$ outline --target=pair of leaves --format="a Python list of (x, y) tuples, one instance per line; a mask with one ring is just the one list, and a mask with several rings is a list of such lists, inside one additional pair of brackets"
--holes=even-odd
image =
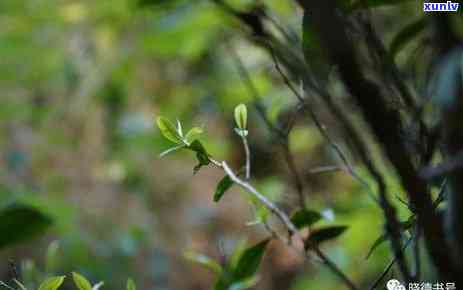
[[(319, 244), (326, 241), (336, 238), (342, 234), (349, 227), (345, 226), (327, 226), (312, 230), (307, 242), (314, 244)], [(291, 222), (295, 225), (297, 229), (302, 229), (313, 225), (322, 219), (322, 215), (318, 212), (313, 210), (306, 209), (302, 209), (295, 212), (291, 217)]]
[(257, 282), (256, 276), (255, 275), (259, 267), (270, 239), (266, 239), (246, 249), (242, 243), (235, 249), (235, 253), (225, 266), (221, 266), (219, 263), (211, 258), (204, 255), (191, 252), (186, 252), (185, 257), (190, 260), (203, 266), (217, 274), (218, 278), (213, 290), (240, 290), (247, 289), (254, 286)]
[(177, 128), (171, 121), (166, 118), (162, 117), (157, 117), (157, 124), (163, 136), (170, 141), (178, 145), (189, 146), (197, 137), (203, 133), (203, 129), (199, 127), (194, 127), (185, 134), (183, 134), (183, 129), (180, 121), (177, 121)]
[(0, 234), (0, 249), (34, 238), (45, 232), (52, 223), (52, 219), (35, 208), (24, 204), (14, 204), (0, 211)]
[(167, 119), (163, 117), (157, 117), (157, 124), (163, 136), (170, 141), (177, 145), (161, 153), (161, 157), (167, 155), (167, 154), (182, 148), (186, 148), (195, 152), (196, 152), (196, 156), (199, 163), (194, 168), (194, 173), (197, 173), (201, 167), (210, 164), (209, 155), (202, 144), (196, 138), (203, 133), (203, 129), (199, 127), (194, 127), (184, 136), (181, 123), (177, 120), (177, 127), (174, 126), (172, 122)]
[(266, 239), (253, 246), (248, 248), (243, 251), (238, 260), (234, 263), (230, 263), (222, 273), (215, 285), (214, 290), (237, 290), (246, 289), (255, 285), (257, 281), (255, 275), (260, 265), (267, 246), (271, 239)]

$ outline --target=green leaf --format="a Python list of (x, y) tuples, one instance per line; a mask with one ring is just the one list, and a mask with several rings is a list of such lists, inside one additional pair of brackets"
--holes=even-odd
[(57, 276), (55, 277), (51, 277), (44, 280), (39, 287), (38, 290), (56, 290), (60, 287), (64, 280), (65, 276)]
[(346, 226), (330, 226), (328, 227), (322, 228), (312, 231), (312, 232), (309, 237), (309, 240), (314, 243), (318, 244), (323, 242), (329, 240), (336, 238), (342, 234), (348, 227)]
[(236, 124), (238, 128), (242, 130), (246, 130), (247, 126), (247, 110), (246, 105), (242, 104), (239, 104), (239, 105), (235, 107), (234, 114)]
[(223, 270), (222, 266), (214, 260), (211, 258), (205, 255), (197, 253), (191, 251), (187, 251), (184, 255), (187, 259), (191, 261), (201, 265), (217, 274), (221, 274)]
[(195, 140), (199, 135), (203, 134), (204, 130), (200, 127), (193, 127), (193, 128), (189, 130), (185, 136), (185, 139), (189, 144)]
[(291, 217), (291, 222), (297, 227), (295, 228), (301, 229), (305, 227), (308, 227), (319, 221), (322, 217), (320, 213), (316, 211), (312, 210), (304, 209), (303, 209), (296, 211)]
[(235, 269), (233, 271), (233, 282), (243, 280), (254, 276), (257, 271), (260, 264), (266, 248), (270, 240), (271, 239), (266, 239), (251, 247), (246, 249), (243, 253), (238, 262)]
[(199, 164), (194, 167), (194, 173), (198, 173), (196, 172), (203, 166), (208, 165), (210, 164), (209, 155), (206, 151), (202, 144), (198, 140), (194, 140), (187, 148), (195, 152), (196, 152), (196, 156), (199, 163)]
[(136, 285), (134, 281), (130, 278), (127, 281), (126, 290), (136, 290)]
[(366, 259), (370, 259), (369, 258), (378, 246), (379, 246), (386, 241), (387, 241), (387, 236), (388, 235), (384, 234), (382, 235), (376, 239), (372, 246), (371, 246), (369, 251), (367, 255), (366, 254)]
[(233, 180), (232, 182), (231, 178), (227, 175), (221, 179), (216, 188), (213, 199), (215, 203), (216, 202), (220, 201), (220, 200), (226, 191), (233, 185)]
[(405, 26), (393, 39), (390, 46), (390, 54), (392, 58), (396, 58), (395, 57), (399, 51), (414, 39), (414, 37), (426, 28), (426, 19), (423, 17)]
[(88, 280), (83, 276), (75, 272), (72, 273), (74, 283), (79, 290), (92, 290), (92, 286)]
[(14, 204), (0, 211), (0, 233), (4, 233), (0, 235), (0, 249), (5, 247), (31, 239), (43, 233), (52, 223), (52, 219), (35, 208), (27, 205), (18, 204)]
[(181, 137), (176, 128), (167, 118), (162, 117), (158, 117), (157, 120), (157, 124), (163, 136), (167, 139), (174, 143), (178, 144), (183, 143), (182, 137)]

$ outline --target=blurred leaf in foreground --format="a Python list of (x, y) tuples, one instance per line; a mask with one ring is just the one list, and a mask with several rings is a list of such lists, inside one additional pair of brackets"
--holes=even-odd
[(0, 211), (0, 249), (18, 243), (31, 239), (43, 233), (52, 223), (52, 219), (33, 207), (20, 204), (14, 204)]

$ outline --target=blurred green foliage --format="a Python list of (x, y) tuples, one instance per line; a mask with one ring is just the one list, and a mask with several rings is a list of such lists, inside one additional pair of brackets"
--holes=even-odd
[[(210, 155), (229, 162), (237, 169), (244, 161), (239, 135), (234, 134), (234, 117), (239, 128), (248, 130), (256, 185), (271, 201), (288, 208), (296, 203), (297, 195), (278, 144), (253, 106), (255, 101), (236, 65), (231, 49), (242, 61), (265, 109), (265, 116), (276, 125), (288, 123), (297, 102), (275, 71), (270, 57), (246, 39), (243, 26), (208, 0), (19, 1), (1, 0), (0, 5), (0, 198), (0, 276), (8, 280), (8, 258), (19, 262), (27, 289), (32, 289), (47, 277), (77, 271), (92, 281), (105, 281), (105, 288), (114, 289), (125, 283), (126, 277), (133, 277), (143, 289), (224, 289), (242, 289), (254, 286), (259, 289), (340, 289), (341, 283), (320, 264), (306, 266), (283, 245), (269, 244), (261, 222), (271, 219), (267, 210), (253, 198), (240, 192), (221, 171), (206, 166), (193, 177), (192, 168), (208, 165)], [(289, 146), (306, 185), (310, 212), (296, 212), (292, 221), (302, 229), (317, 223), (315, 242), (334, 239), (322, 244), (334, 261), (363, 287), (381, 272), (391, 256), (384, 242), (366, 259), (369, 249), (383, 233), (382, 213), (364, 187), (341, 170), (318, 174), (309, 173), (315, 167), (338, 165), (339, 161), (313, 124), (297, 113), (289, 139)], [(421, 6), (411, 1), (346, 1), (355, 9), (374, 8), (380, 33), (390, 44), (392, 54), (409, 74), (409, 62), (420, 58), (413, 50), (420, 47), (422, 35), (429, 32), (420, 15)], [(316, 39), (302, 27), (302, 14), (295, 1), (261, 0), (271, 17), (296, 35), (305, 35), (303, 47), (306, 59), (314, 60), (315, 70), (329, 78), (330, 68), (325, 66)], [(321, 110), (322, 118), (337, 141), (347, 148), (343, 134), (327, 113)], [(213, 269), (215, 276), (187, 263), (182, 254), (185, 249), (192, 249), (189, 257)], [(404, 196), (394, 173), (388, 172), (387, 183), (393, 194)], [(406, 221), (412, 213), (397, 199), (393, 199), (402, 221)], [(187, 148), (160, 160), (159, 153), (172, 147), (172, 142)], [(227, 1), (235, 9), (246, 10), (256, 3), (249, 0)], [(56, 290), (63, 282), (62, 276), (47, 281), (38, 288)], [(79, 290), (87, 290), (91, 284), (83, 276), (73, 274)], [(193, 131), (178, 133), (179, 127), (168, 121), (177, 119)], [(242, 110), (235, 114), (233, 110), (240, 103), (249, 104), (244, 122)], [(239, 246), (243, 236), (258, 243), (249, 248)], [(344, 93), (338, 84), (331, 84), (341, 101)], [(166, 116), (160, 129), (154, 124), (160, 115)], [(363, 168), (358, 168), (361, 177), (373, 184)], [(127, 290), (135, 290), (135, 284), (129, 280)], [(283, 279), (278, 273), (287, 273), (288, 280)], [(196, 138), (205, 128), (199, 142)], [(64, 282), (62, 289), (72, 287)]]

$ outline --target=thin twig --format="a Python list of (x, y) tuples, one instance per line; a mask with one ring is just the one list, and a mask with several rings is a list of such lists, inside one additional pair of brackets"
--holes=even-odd
[(309, 115), (320, 133), (334, 151), (338, 156), (349, 174), (366, 188), (371, 197), (377, 202), (378, 201), (370, 187), (366, 181), (357, 174), (353, 167), (348, 160), (347, 156), (341, 148), (331, 137), (328, 133), (324, 125), (322, 124), (314, 110), (309, 106), (307, 104), (301, 93), (296, 90), (289, 79), (283, 71), (275, 55), (272, 52), (272, 56), (274, 63), (276, 69), (282, 78), (287, 87), (291, 90), (298, 100), (305, 111), (309, 113)]
[(248, 180), (250, 179), (251, 169), (251, 155), (249, 145), (246, 136), (241, 136), (241, 138), (243, 145), (245, 153), (245, 160), (246, 158), (245, 165), (245, 176), (246, 180)]
[(274, 204), (269, 200), (265, 196), (259, 192), (249, 183), (238, 178), (230, 168), (226, 162), (222, 160), (222, 166), (225, 172), (231, 179), (235, 183), (250, 193), (256, 198), (282, 222), (291, 234), (299, 238), (303, 241), (304, 240), (288, 216)]

